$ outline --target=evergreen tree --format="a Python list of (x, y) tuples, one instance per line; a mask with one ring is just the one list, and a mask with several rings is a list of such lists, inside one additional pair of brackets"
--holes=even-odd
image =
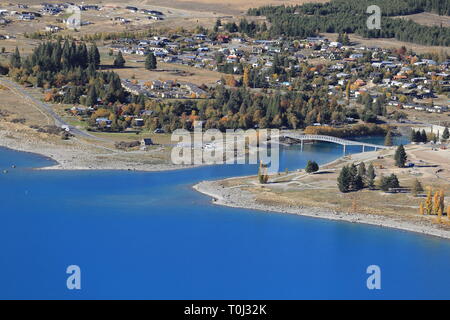
[(124, 58), (123, 57), (122, 53), (119, 51), (119, 52), (115, 59), (113, 64), (114, 64), (115, 67), (120, 68), (124, 67), (125, 66), (125, 62), (126, 62)]
[(421, 135), (421, 140), (420, 142), (426, 143), (428, 142), (428, 138), (426, 133), (424, 129), (423, 128)]
[(407, 160), (407, 155), (403, 145), (400, 145), (397, 149), (394, 157), (396, 166), (400, 168), (404, 168)]
[(390, 130), (389, 130), (386, 135), (384, 144), (386, 145), (384, 146), (393, 146), (392, 135)]
[(17, 46), (16, 45), (15, 51), (12, 55), (10, 59), (10, 63), (11, 67), (16, 68), (20, 68), (21, 66), (21, 58), (19, 50)]
[(356, 191), (363, 189), (364, 187), (363, 177), (361, 175), (357, 174), (354, 178), (353, 183), (353, 190)]
[(383, 191), (389, 191), (389, 189), (391, 189), (400, 188), (400, 184), (398, 179), (396, 175), (394, 174), (389, 175), (391, 176), (385, 177), (381, 177), (380, 184), (380, 189)]
[(351, 191), (351, 187), (352, 177), (348, 166), (344, 166), (341, 170), (341, 171), (338, 177), (338, 187), (341, 193), (346, 193), (350, 191)]
[(309, 173), (317, 172), (319, 169), (319, 165), (314, 161), (310, 161), (310, 159), (307, 163), (307, 165), (305, 169), (306, 172)]
[(218, 32), (220, 27), (221, 26), (222, 26), (221, 20), (219, 19), (217, 19), (214, 27), (214, 32)]
[(157, 61), (155, 55), (153, 53), (149, 53), (146, 58), (145, 64), (145, 68), (148, 70), (155, 70), (157, 67)]
[(446, 127), (445, 128), (442, 135), (442, 140), (444, 140), (444, 141), (449, 139), (450, 137), (449, 129), (450, 128)]
[(96, 44), (93, 44), (90, 48), (89, 50), (88, 59), (89, 64), (93, 65), (97, 70), (100, 64), (100, 54)]
[(415, 138), (414, 142), (418, 143), (423, 142), (422, 134), (421, 134), (420, 130), (419, 130), (415, 132)]
[(93, 106), (97, 104), (97, 100), (98, 98), (97, 93), (95, 87), (96, 86), (91, 85), (88, 92), (86, 103), (89, 106)]
[(375, 186), (375, 180), (376, 176), (374, 168), (373, 163), (370, 163), (370, 164), (367, 170), (367, 176), (366, 174), (367, 180), (367, 182), (366, 182), (369, 189), (373, 189)]
[(414, 179), (416, 180), (413, 182), (412, 190), (411, 188), (413, 196), (417, 196), (420, 193), (424, 191), (422, 185), (418, 179)]
[(364, 162), (361, 162), (358, 167), (358, 175), (362, 176), (360, 177), (365, 177), (367, 172), (366, 171), (366, 167)]
[(416, 132), (414, 129), (411, 129), (410, 138), (411, 142), (417, 142), (416, 139), (417, 139)]

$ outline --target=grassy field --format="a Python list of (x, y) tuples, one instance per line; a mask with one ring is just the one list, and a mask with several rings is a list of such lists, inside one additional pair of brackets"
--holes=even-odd
[(437, 26), (450, 27), (450, 17), (446, 16), (440, 16), (436, 14), (432, 13), (424, 12), (422, 13), (397, 17), (395, 18), (407, 19), (411, 20), (419, 24), (429, 26)]
[[(127, 62), (125, 68), (112, 68), (107, 70), (112, 70), (119, 74), (122, 79), (131, 79), (134, 75), (134, 79), (147, 81), (152, 80), (175, 80), (195, 83), (196, 85), (209, 84), (213, 84), (224, 75), (218, 72), (177, 64), (170, 64), (159, 61), (157, 70), (146, 70), (144, 66), (145, 62), (145, 57), (134, 55), (124, 55), (124, 57)], [(106, 65), (112, 65), (114, 58), (107, 55), (102, 55), (102, 63)]]
[[(438, 53), (442, 50), (450, 54), (450, 47), (431, 46), (427, 46), (406, 42), (399, 41), (394, 39), (367, 39), (357, 35), (353, 34), (349, 34), (350, 41), (363, 46), (372, 47), (388, 48), (389, 49), (401, 48), (403, 46), (414, 51), (418, 53)], [(338, 34), (334, 33), (323, 33), (324, 36), (333, 41), (337, 40)]]
[(52, 119), (45, 113), (28, 101), (24, 99), (19, 95), (15, 92), (5, 87), (0, 86), (0, 112), (3, 112), (4, 118), (10, 121), (16, 121), (22, 119), (24, 120), (24, 124), (29, 125), (44, 125), (53, 124)]

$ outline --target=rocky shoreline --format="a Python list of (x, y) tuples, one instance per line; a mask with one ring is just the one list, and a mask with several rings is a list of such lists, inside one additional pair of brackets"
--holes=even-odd
[(437, 228), (431, 224), (411, 222), (410, 221), (398, 220), (381, 216), (340, 212), (323, 208), (305, 207), (295, 207), (276, 205), (268, 205), (256, 202), (253, 194), (238, 187), (229, 188), (221, 185), (221, 181), (203, 181), (193, 186), (195, 190), (212, 198), (214, 204), (238, 208), (243, 208), (268, 212), (273, 212), (287, 214), (294, 214), (302, 216), (354, 223), (358, 223), (396, 229), (412, 232), (448, 239), (450, 239), (450, 231), (442, 230)]
[(191, 168), (192, 166), (175, 165), (171, 164), (164, 160), (157, 157), (161, 150), (156, 149), (149, 151), (135, 151), (127, 152), (93, 144), (81, 139), (75, 138), (64, 141), (61, 138), (52, 136), (48, 134), (36, 132), (23, 126), (9, 123), (2, 122), (0, 125), (0, 147), (3, 147), (18, 151), (32, 153), (40, 155), (54, 161), (54, 165), (36, 169), (43, 170), (116, 170), (139, 171), (161, 171)]

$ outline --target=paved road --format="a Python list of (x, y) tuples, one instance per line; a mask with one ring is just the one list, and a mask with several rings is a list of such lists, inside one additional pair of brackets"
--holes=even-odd
[(101, 141), (107, 141), (107, 140), (95, 136), (70, 125), (66, 122), (56, 113), (54, 111), (51, 106), (37, 99), (24, 90), (21, 86), (14, 82), (4, 77), (0, 77), (0, 83), (6, 87), (7, 87), (14, 93), (20, 96), (24, 99), (28, 100), (34, 105), (51, 117), (55, 125), (59, 127), (66, 126), (69, 128), (71, 133), (77, 136), (88, 138)]

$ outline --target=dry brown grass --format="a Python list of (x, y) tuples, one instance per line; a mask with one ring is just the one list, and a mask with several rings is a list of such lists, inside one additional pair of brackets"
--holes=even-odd
[[(392, 49), (399, 48), (403, 46), (414, 51), (418, 53), (438, 53), (442, 50), (450, 54), (450, 47), (428, 46), (422, 45), (406, 42), (399, 41), (394, 39), (366, 39), (360, 36), (354, 34), (350, 34), (349, 37), (351, 41), (356, 43), (360, 45), (371, 47), (375, 46), (376, 47)], [(337, 39), (338, 34), (332, 33), (324, 33), (323, 35), (332, 40)]]
[[(114, 68), (110, 69), (119, 74), (122, 79), (130, 79), (134, 76), (135, 80), (142, 80), (146, 81), (153, 80), (175, 80), (195, 83), (196, 85), (209, 84), (213, 84), (224, 75), (218, 72), (177, 64), (170, 64), (159, 61), (157, 70), (146, 70), (144, 66), (145, 62), (145, 57), (134, 55), (124, 55), (125, 60), (127, 61), (126, 68), (119, 68), (121, 69)], [(101, 60), (106, 65), (111, 65), (114, 59), (110, 57), (106, 57)]]
[(429, 26), (437, 26), (450, 27), (450, 17), (446, 16), (440, 16), (436, 14), (432, 13), (424, 12), (422, 13), (397, 17), (395, 18), (407, 19), (411, 20), (419, 24)]
[[(225, 180), (223, 183), (224, 187), (240, 186), (245, 185), (244, 189), (253, 193), (257, 202), (275, 206), (312, 207), (322, 207), (346, 213), (361, 213), (388, 216), (397, 219), (417, 220), (422, 219), (430, 220), (436, 217), (423, 217), (418, 214), (419, 203), (425, 199), (421, 197), (414, 197), (411, 193), (387, 194), (378, 190), (366, 190), (345, 194), (339, 192), (336, 181), (340, 167), (345, 163), (358, 163), (363, 155), (353, 155), (344, 162), (340, 161), (326, 168), (325, 173), (308, 175), (303, 172), (289, 174), (285, 177), (285, 173), (270, 178), (269, 184), (262, 186), (258, 183), (256, 177)], [(447, 205), (450, 205), (448, 199), (450, 195), (450, 150), (433, 151), (430, 146), (409, 146), (406, 151), (411, 160), (417, 163), (420, 158), (430, 164), (438, 165), (438, 167), (408, 168), (402, 169), (394, 167), (393, 150), (388, 152), (384, 159), (377, 159), (371, 155), (378, 177), (385, 176), (395, 173), (398, 177), (403, 187), (411, 187), (417, 177), (424, 187), (429, 186), (436, 190), (444, 190), (447, 196)], [(436, 174), (437, 169), (443, 169), (440, 173)]]
[(210, 11), (231, 14), (237, 14), (245, 12), (247, 9), (267, 5), (296, 5), (311, 2), (327, 2), (327, 0), (249, 0), (251, 1), (233, 0), (220, 1), (218, 0), (149, 0), (145, 3), (168, 7), (198, 11)]
[(0, 89), (0, 111), (6, 111), (8, 115), (6, 118), (7, 120), (12, 121), (15, 119), (24, 119), (27, 125), (47, 125), (51, 123), (48, 116), (39, 109), (23, 99), (19, 96), (7, 88)]

